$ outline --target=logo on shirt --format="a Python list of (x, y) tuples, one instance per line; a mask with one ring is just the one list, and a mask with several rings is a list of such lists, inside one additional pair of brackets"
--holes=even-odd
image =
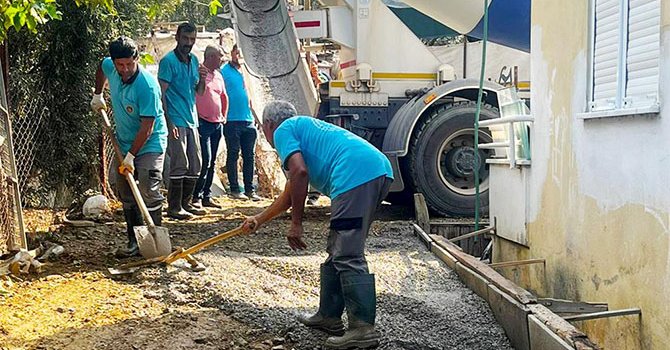
[(128, 105), (125, 109), (126, 109), (127, 113), (132, 114), (134, 110), (132, 106)]

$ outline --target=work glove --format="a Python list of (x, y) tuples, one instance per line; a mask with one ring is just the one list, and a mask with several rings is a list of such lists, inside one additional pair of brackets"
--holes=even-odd
[(98, 94), (94, 94), (90, 103), (91, 108), (93, 112), (100, 113), (100, 110), (106, 110), (106, 104), (102, 93)]
[(128, 152), (125, 157), (122, 163), (119, 167), (119, 173), (125, 176), (129, 173), (133, 174), (135, 169), (134, 165), (134, 161), (135, 157), (132, 153)]

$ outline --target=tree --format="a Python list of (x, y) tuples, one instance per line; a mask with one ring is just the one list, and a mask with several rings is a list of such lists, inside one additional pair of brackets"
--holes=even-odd
[[(23, 27), (35, 34), (39, 25), (43, 25), (52, 20), (61, 20), (63, 14), (60, 10), (61, 4), (55, 0), (0, 0), (0, 41), (5, 41), (8, 32), (12, 27), (18, 33)], [(140, 0), (138, 1), (120, 2), (121, 6), (133, 7), (138, 12), (150, 23), (162, 18), (169, 18), (185, 0)], [(118, 14), (113, 0), (73, 0), (77, 7), (85, 6), (93, 9), (104, 8), (110, 16)], [(222, 6), (220, 0), (210, 0), (208, 4), (196, 3), (207, 7), (210, 15), (214, 17)]]

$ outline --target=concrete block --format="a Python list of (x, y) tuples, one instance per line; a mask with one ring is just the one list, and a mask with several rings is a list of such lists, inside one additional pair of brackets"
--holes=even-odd
[(455, 257), (454, 257), (450, 254), (444, 249), (438, 245), (432, 243), (431, 247), (431, 251), (450, 268), (455, 271), (456, 267), (457, 261)]
[(459, 276), (464, 283), (466, 285), (478, 295), (484, 299), (488, 301), (488, 281), (486, 280), (474, 271), (467, 267), (459, 263), (456, 263), (455, 271)]
[(532, 315), (528, 315), (528, 322), (530, 345), (530, 350), (574, 350), (574, 348), (562, 339), (536, 317)]
[(530, 312), (528, 308), (511, 297), (493, 285), (488, 284), (488, 301), (491, 309), (496, 319), (502, 327), (516, 350), (530, 350), (530, 345), (528, 323), (528, 316)]

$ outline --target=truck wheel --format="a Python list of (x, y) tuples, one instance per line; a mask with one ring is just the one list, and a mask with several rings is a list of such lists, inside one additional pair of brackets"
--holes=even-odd
[[(413, 185), (415, 192), (423, 193), (429, 208), (441, 215), (450, 216), (474, 216), (475, 202), (475, 189), (474, 174), (475, 168), (474, 133), (474, 122), (476, 111), (476, 103), (468, 101), (446, 105), (438, 108), (416, 128), (412, 140), (408, 157), (410, 183)], [(488, 183), (489, 167), (484, 160), (492, 155), (493, 151), (479, 149), (478, 156), (480, 160), (479, 176), (480, 184), (480, 204), (482, 213), (488, 212)], [(497, 109), (489, 105), (482, 105), (480, 120), (498, 118)], [(492, 140), (488, 129), (479, 129), (479, 143), (486, 143)]]

